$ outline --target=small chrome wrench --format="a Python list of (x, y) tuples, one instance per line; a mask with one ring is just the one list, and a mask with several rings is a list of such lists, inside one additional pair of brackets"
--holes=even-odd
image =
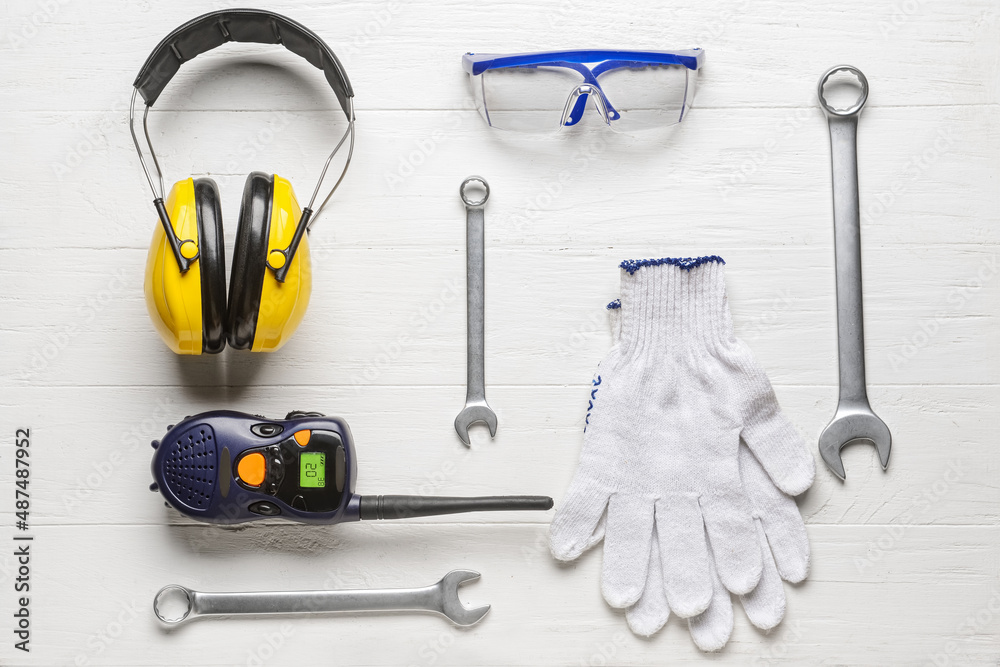
[[(460, 185), (460, 196), (467, 209), (467, 394), (465, 406), (455, 419), (455, 429), (462, 440), (467, 446), (472, 444), (468, 432), (470, 424), (483, 421), (489, 428), (491, 437), (495, 436), (497, 428), (497, 416), (487, 403), (485, 393), (484, 344), (485, 270), (485, 223), (484, 208), (490, 193), (488, 184), (481, 176), (470, 176)], [(470, 186), (484, 188), (482, 199), (472, 199), (467, 191)]]
[(431, 612), (443, 615), (459, 626), (473, 625), (483, 618), (490, 609), (489, 605), (471, 609), (464, 606), (458, 596), (458, 587), (465, 582), (478, 579), (481, 574), (468, 570), (453, 570), (432, 586), (409, 589), (372, 589), (316, 591), (222, 593), (197, 592), (178, 585), (169, 585), (161, 589), (154, 598), (153, 607), (157, 619), (169, 626), (175, 626), (202, 616), (256, 615), (277, 614), (302, 614), (336, 612), (395, 612), (408, 611)]
[[(840, 395), (838, 407), (833, 419), (820, 435), (819, 448), (822, 458), (833, 473), (843, 481), (846, 476), (840, 452), (845, 445), (858, 440), (871, 441), (876, 447), (883, 470), (887, 468), (891, 445), (891, 435), (887, 426), (871, 409), (867, 395), (863, 322), (860, 215), (857, 160), (857, 136), (858, 118), (867, 98), (869, 90), (868, 81), (861, 71), (849, 65), (840, 65), (830, 69), (820, 79), (817, 91), (820, 104), (828, 119), (831, 147), (834, 216)], [(842, 109), (834, 108), (826, 99), (824, 88), (831, 76), (839, 72), (847, 72), (857, 77), (861, 87), (860, 97), (849, 107)]]

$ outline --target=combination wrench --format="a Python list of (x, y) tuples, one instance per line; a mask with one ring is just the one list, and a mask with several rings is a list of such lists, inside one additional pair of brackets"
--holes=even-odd
[[(465, 406), (455, 419), (455, 429), (466, 446), (472, 445), (468, 431), (472, 423), (483, 422), (487, 424), (492, 438), (497, 431), (497, 416), (486, 402), (484, 356), (485, 340), (485, 221), (484, 208), (490, 193), (488, 184), (481, 176), (470, 176), (460, 185), (460, 195), (467, 212), (467, 393)], [(472, 198), (469, 187), (483, 189), (484, 193), (480, 199)]]
[(373, 589), (273, 592), (199, 592), (177, 585), (169, 585), (161, 589), (154, 598), (153, 607), (155, 615), (164, 624), (171, 627), (205, 616), (296, 614), (343, 612), (430, 612), (443, 615), (458, 626), (470, 626), (481, 620), (490, 609), (489, 605), (469, 609), (464, 606), (458, 596), (458, 588), (461, 584), (478, 579), (481, 574), (468, 570), (453, 570), (433, 585), (420, 588), (402, 589)]
[[(836, 414), (819, 437), (819, 450), (824, 461), (833, 473), (843, 480), (847, 477), (840, 453), (844, 446), (854, 441), (868, 441), (875, 444), (883, 471), (887, 468), (891, 446), (891, 434), (886, 424), (873, 412), (867, 397), (863, 321), (860, 214), (857, 159), (857, 129), (859, 116), (868, 96), (868, 81), (861, 71), (849, 65), (840, 65), (830, 69), (820, 79), (817, 91), (820, 104), (828, 120), (831, 149), (835, 243), (839, 375), (840, 393)], [(831, 77), (841, 71), (856, 76), (861, 88), (861, 94), (854, 103), (843, 109), (834, 107), (827, 99), (824, 89)]]

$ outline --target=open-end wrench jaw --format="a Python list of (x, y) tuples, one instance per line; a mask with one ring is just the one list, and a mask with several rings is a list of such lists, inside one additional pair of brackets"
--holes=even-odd
[(445, 575), (436, 585), (441, 593), (441, 605), (440, 612), (458, 626), (470, 626), (480, 621), (490, 610), (490, 604), (474, 608), (468, 608), (461, 601), (458, 595), (458, 589), (462, 584), (479, 579), (481, 575), (477, 572), (469, 570), (454, 570)]
[(833, 473), (843, 481), (847, 478), (840, 451), (849, 444), (856, 442), (871, 442), (876, 448), (882, 469), (887, 469), (891, 447), (891, 434), (888, 427), (871, 409), (867, 404), (860, 405), (840, 404), (834, 417), (821, 434), (819, 440), (819, 450), (824, 461)]
[(498, 421), (495, 413), (484, 399), (476, 402), (468, 402), (455, 419), (455, 430), (465, 445), (471, 445), (471, 440), (469, 434), (469, 428), (472, 424), (480, 422), (488, 426), (491, 437), (495, 436), (497, 429)]

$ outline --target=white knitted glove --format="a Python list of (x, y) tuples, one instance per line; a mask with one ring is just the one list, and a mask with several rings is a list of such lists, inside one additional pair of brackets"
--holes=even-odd
[[(809, 545), (804, 523), (794, 500), (777, 489), (745, 443), (741, 442), (738, 451), (740, 474), (756, 525), (764, 567), (760, 581), (753, 591), (740, 597), (748, 617), (755, 626), (768, 631), (781, 623), (785, 609), (785, 597), (781, 579), (797, 584), (807, 576), (809, 563)], [(650, 636), (663, 627), (671, 614), (663, 588), (658, 546), (654, 537), (651, 547), (650, 562), (645, 589), (639, 601), (627, 610), (626, 616), (629, 626), (637, 635)], [(713, 578), (713, 598), (707, 610), (688, 620), (691, 635), (697, 646), (706, 651), (720, 650), (728, 641), (733, 630), (733, 616), (730, 595), (719, 580), (710, 561)], [(619, 299), (607, 305), (614, 345), (619, 342), (623, 310)]]
[[(658, 561), (666, 603), (678, 616), (691, 617), (705, 612), (713, 598), (713, 559), (718, 578), (727, 590), (743, 595), (755, 589), (764, 569), (758, 533), (740, 477), (738, 449), (741, 434), (778, 489), (795, 496), (812, 483), (814, 463), (791, 424), (782, 416), (768, 380), (744, 344), (734, 337), (726, 301), (723, 262), (715, 256), (693, 260), (664, 259), (622, 263), (622, 303), (631, 315), (624, 319), (621, 339), (600, 364), (577, 473), (551, 527), (550, 546), (556, 558), (570, 561), (604, 537), (602, 588), (605, 599), (614, 607), (629, 607), (638, 602), (646, 586), (650, 563)], [(654, 533), (659, 554), (653, 552)]]

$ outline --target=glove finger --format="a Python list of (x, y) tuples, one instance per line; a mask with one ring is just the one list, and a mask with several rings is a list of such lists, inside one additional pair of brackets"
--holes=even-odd
[(657, 533), (662, 557), (663, 578), (667, 601), (671, 610), (681, 618), (689, 617), (702, 613), (709, 605), (712, 595), (712, 585), (709, 557), (702, 514), (696, 498), (680, 496), (659, 499), (656, 504)]
[(776, 486), (791, 496), (799, 495), (811, 486), (815, 477), (815, 460), (805, 445), (804, 440), (787, 418), (778, 411), (767, 419), (757, 423), (747, 423), (741, 434), (747, 444), (767, 471)]
[(745, 496), (740, 488), (724, 490), (721, 494), (701, 497), (701, 506), (718, 576), (728, 590), (737, 594), (749, 593), (757, 584), (761, 576), (762, 563), (755, 527)]
[(655, 525), (654, 524), (646, 582), (641, 597), (626, 613), (626, 620), (633, 633), (646, 637), (651, 636), (660, 630), (668, 621), (670, 614), (670, 610), (664, 590), (663, 573)]
[(810, 553), (809, 544), (804, 522), (794, 499), (780, 491), (774, 484), (755, 457), (746, 446), (741, 445), (739, 449), (740, 471), (746, 493), (755, 516), (761, 520), (763, 529), (770, 547), (765, 555), (765, 564), (773, 552), (773, 560), (782, 579), (794, 583), (801, 581), (808, 575)]
[(735, 351), (732, 360), (744, 376), (741, 384), (744, 392), (744, 425), (741, 435), (780, 490), (793, 496), (798, 495), (810, 487), (815, 477), (815, 462), (802, 437), (782, 412), (769, 380), (749, 349), (740, 341), (739, 349)]
[(762, 523), (770, 545), (770, 550), (778, 572), (782, 579), (791, 583), (801, 582), (808, 576), (810, 559), (810, 548), (804, 523), (796, 508), (786, 519), (778, 520), (773, 517), (763, 518)]
[(758, 523), (757, 530), (763, 564), (763, 569), (759, 583), (753, 591), (741, 596), (741, 601), (749, 619), (757, 627), (764, 630), (770, 630), (779, 624), (783, 617), (786, 605), (784, 588), (776, 567), (763, 527)]
[(701, 614), (688, 619), (689, 630), (694, 643), (703, 651), (717, 651), (723, 648), (731, 637), (734, 617), (730, 595), (722, 583), (717, 574), (714, 566), (710, 559), (709, 566), (710, 574), (713, 584), (711, 601), (707, 609)]
[(631, 606), (639, 600), (646, 582), (653, 529), (653, 503), (637, 495), (612, 494), (608, 503), (602, 578), (602, 591), (606, 600), (612, 607), (623, 608)]
[(599, 527), (611, 494), (589, 480), (577, 477), (573, 480), (566, 498), (557, 511), (550, 527), (550, 550), (556, 559), (565, 561), (576, 559), (581, 553), (600, 541), (604, 534)]

